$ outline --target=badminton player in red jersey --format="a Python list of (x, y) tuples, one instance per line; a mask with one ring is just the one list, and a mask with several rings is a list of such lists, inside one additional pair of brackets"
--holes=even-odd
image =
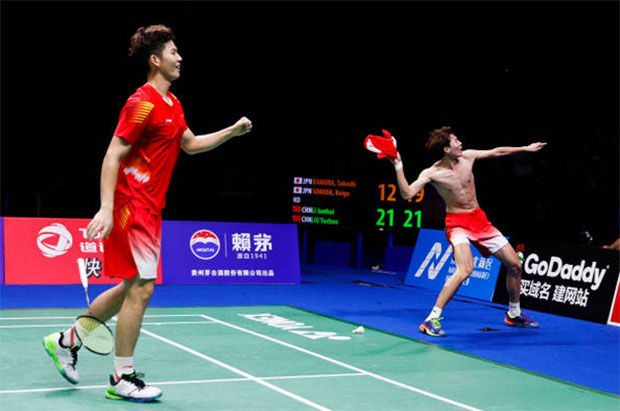
[[(104, 265), (106, 275), (124, 279), (121, 283), (100, 294), (91, 304), (91, 314), (105, 321), (117, 314), (115, 365), (106, 393), (107, 398), (144, 402), (161, 398), (162, 392), (158, 388), (145, 384), (133, 368), (133, 355), (146, 307), (153, 293), (161, 245), (161, 212), (165, 205), (166, 194), (180, 150), (193, 154), (210, 150), (234, 137), (248, 133), (253, 125), (245, 116), (228, 128), (210, 134), (195, 136), (187, 126), (181, 102), (169, 91), (172, 82), (180, 77), (182, 58), (174, 42), (175, 37), (171, 29), (161, 24), (138, 29), (131, 39), (130, 56), (141, 59), (147, 66), (147, 81), (128, 99), (121, 112), (117, 126), (103, 161), (100, 185), (101, 207), (86, 229), (89, 240), (100, 234), (104, 239)], [(44, 338), (45, 347), (61, 374), (69, 381), (75, 384), (79, 381), (79, 375), (75, 367), (79, 345), (71, 328), (66, 331), (52, 334)]]
[(409, 185), (404, 174), (401, 156), (397, 152), (397, 158), (390, 160), (395, 166), (397, 179), (401, 195), (406, 199), (412, 198), (427, 184), (432, 184), (446, 203), (445, 229), (448, 240), (452, 244), (457, 269), (444, 285), (431, 312), (419, 329), (427, 335), (440, 337), (446, 334), (440, 323), (442, 311), (464, 281), (473, 272), (473, 260), (470, 243), (474, 245), (486, 259), (492, 254), (503, 263), (507, 270), (506, 286), (509, 298), (509, 310), (506, 314), (504, 320), (508, 325), (535, 328), (540, 325), (520, 310), (521, 264), (513, 248), (500, 231), (489, 222), (477, 199), (472, 168), (475, 160), (499, 157), (521, 152), (535, 152), (540, 150), (547, 144), (538, 142), (522, 147), (500, 147), (490, 150), (462, 150), (462, 144), (452, 132), (450, 127), (443, 127), (432, 131), (426, 144), (427, 149), (435, 152), (442, 157), (430, 167), (422, 171), (414, 182)]

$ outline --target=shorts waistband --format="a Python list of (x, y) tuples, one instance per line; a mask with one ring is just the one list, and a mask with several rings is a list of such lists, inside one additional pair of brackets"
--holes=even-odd
[(446, 213), (446, 216), (461, 216), (477, 214), (484, 211), (479, 207), (471, 211), (458, 213)]

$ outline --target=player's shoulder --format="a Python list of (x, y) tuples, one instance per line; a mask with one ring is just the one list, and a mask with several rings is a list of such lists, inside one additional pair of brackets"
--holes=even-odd
[(422, 178), (433, 178), (431, 177), (439, 171), (439, 170), (438, 166), (439, 162), (437, 162), (426, 168), (421, 171), (419, 176)]
[(475, 160), (480, 150), (471, 149), (467, 149), (462, 152), (462, 157), (467, 160)]
[(439, 160), (435, 162), (429, 167), (422, 171), (425, 172), (428, 174), (433, 174), (438, 172), (441, 171), (441, 160)]
[(144, 85), (136, 89), (134, 93), (128, 98), (128, 102), (136, 102), (143, 101), (155, 104), (157, 96), (155, 91), (152, 87), (145, 83)]
[(156, 99), (149, 90), (142, 86), (136, 90), (133, 94), (129, 96), (125, 104), (125, 110), (139, 109), (141, 110), (150, 112), (154, 108), (156, 104)]

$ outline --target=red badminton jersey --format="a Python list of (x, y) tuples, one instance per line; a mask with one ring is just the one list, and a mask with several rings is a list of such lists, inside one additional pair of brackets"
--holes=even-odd
[(180, 101), (169, 91), (168, 96), (172, 103), (168, 104), (152, 85), (146, 83), (129, 98), (121, 112), (114, 136), (120, 137), (132, 144), (131, 150), (121, 163), (115, 193), (115, 209), (130, 201), (134, 204), (146, 207), (159, 214), (165, 205), (166, 194), (181, 146), (182, 134), (188, 129)]

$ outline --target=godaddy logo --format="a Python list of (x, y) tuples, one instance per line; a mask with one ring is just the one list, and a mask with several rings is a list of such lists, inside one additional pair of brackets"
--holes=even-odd
[(546, 276), (550, 278), (559, 277), (565, 280), (569, 280), (591, 284), (590, 288), (595, 291), (599, 288), (609, 267), (601, 268), (597, 267), (597, 262), (595, 261), (590, 264), (583, 259), (577, 264), (565, 263), (560, 257), (554, 256), (550, 256), (549, 261), (541, 260), (537, 253), (532, 253), (526, 259), (524, 265), (524, 269), (527, 274)]

